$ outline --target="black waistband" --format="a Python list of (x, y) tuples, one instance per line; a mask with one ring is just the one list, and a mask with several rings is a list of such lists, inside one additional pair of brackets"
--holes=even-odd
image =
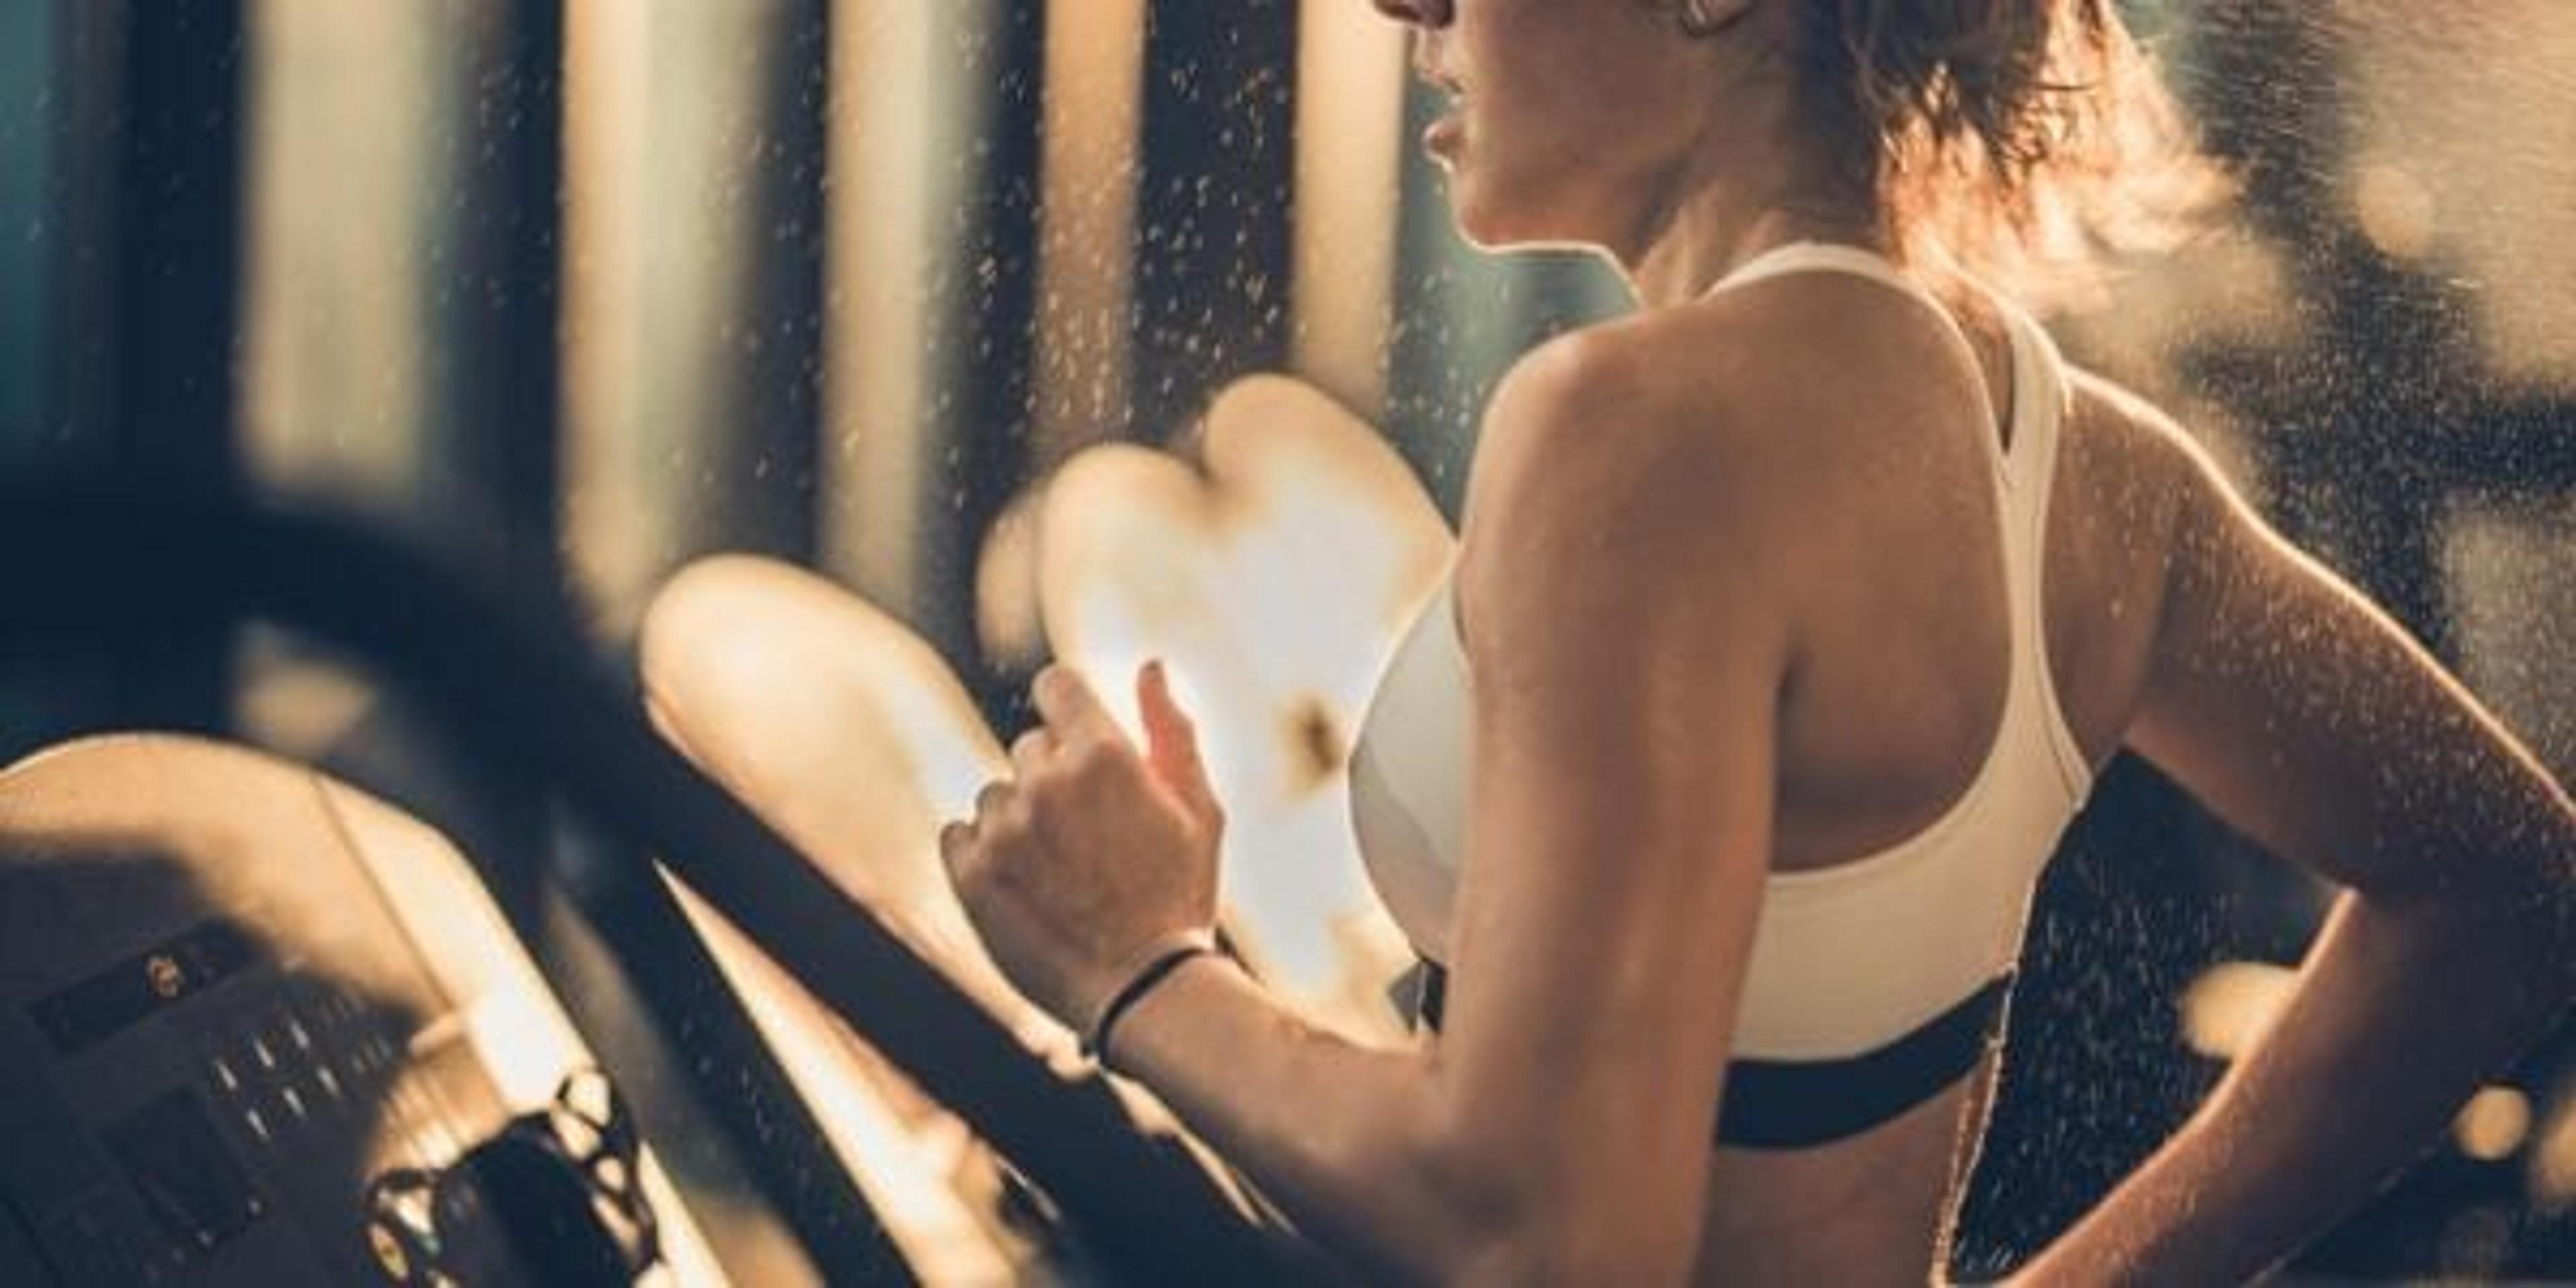
[[(2009, 992), (2009, 971), (1902, 1037), (1861, 1055), (1832, 1060), (1792, 1061), (1739, 1058), (1728, 1065), (1716, 1137), (1718, 1143), (1745, 1148), (1782, 1149), (1812, 1147), (1857, 1134), (1895, 1118), (1958, 1081), (1977, 1065), (1997, 1031)], [(1445, 1007), (1446, 969), (1427, 959), (1397, 987), (1411, 996), (1400, 1001), (1417, 1025), (1438, 1031)]]

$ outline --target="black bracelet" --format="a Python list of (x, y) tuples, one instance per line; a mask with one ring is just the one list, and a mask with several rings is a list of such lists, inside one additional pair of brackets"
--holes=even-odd
[(1081, 1044), (1081, 1054), (1106, 1068), (1108, 1045), (1116, 1023), (1152, 990), (1189, 960), (1202, 955), (1216, 955), (1219, 951), (1204, 933), (1194, 933), (1189, 938), (1158, 953), (1133, 975), (1109, 1000)]

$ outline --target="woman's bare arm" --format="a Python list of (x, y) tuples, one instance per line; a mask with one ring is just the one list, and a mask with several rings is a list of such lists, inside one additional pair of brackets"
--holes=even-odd
[[(1638, 382), (1586, 347), (1560, 341), (1517, 367), (1490, 414), (1476, 502), (1510, 518), (1490, 534), (1471, 533), (1459, 578), (1478, 710), (1467, 873), (1460, 893), (1447, 1027), (1436, 1043), (1407, 1051), (1371, 1050), (1307, 1025), (1234, 969), (1194, 962), (1137, 1005), (1119, 1029), (1112, 1053), (1327, 1246), (1387, 1277), (1560, 1282), (1666, 1282), (1691, 1268), (1736, 988), (1747, 954), (1769, 848), (1774, 707), (1786, 646), (1763, 627), (1766, 563), (1740, 546), (1767, 521), (1759, 486), (1709, 477), (1705, 436), (1694, 449), (1634, 400)], [(1710, 570), (1691, 596), (1663, 593), (1676, 567)]]
[(2188, 1126), (2025, 1272), (2040, 1282), (2209, 1284), (2247, 1279), (2296, 1249), (2426, 1148), (2465, 1097), (2562, 1014), (2576, 985), (2576, 945), (2571, 945), (2571, 880), (2576, 880), (2576, 813), (2562, 787), (2382, 612), (2268, 530), (2197, 450), (2175, 435), (2181, 504), (2154, 660), (2127, 740), (2223, 818), (2268, 849), (2346, 887), (2303, 966), (2297, 992), (2263, 1040), (2241, 1058)]

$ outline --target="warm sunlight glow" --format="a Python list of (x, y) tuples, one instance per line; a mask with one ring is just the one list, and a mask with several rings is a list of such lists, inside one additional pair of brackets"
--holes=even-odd
[(1049, 4), (1045, 11), (1045, 100), (1042, 124), (1041, 217), (1036, 360), (1031, 374), (1039, 458), (1053, 460), (1123, 419), (1128, 400), (1127, 384), (1146, 6), (1142, 0), (1085, 0), (1077, 4)]
[(2538, 1205), (2556, 1212), (2576, 1206), (2576, 1081), (2561, 1084), (2553, 1109), (2540, 1131), (2531, 1154), (2530, 1188)]
[(2391, 162), (2367, 164), (2357, 168), (2353, 180), (2354, 214), (2365, 236), (2385, 254), (2402, 259), (2420, 258), (2431, 249), (2436, 233), (2436, 210), (2432, 194), (2411, 172)]
[(647, 296), (649, 98), (651, 91), (650, 27), (646, 11), (622, 0), (568, 0), (564, 8), (562, 313), (564, 317), (562, 382), (565, 551), (575, 576), (617, 626), (631, 621), (654, 569), (658, 509), (651, 485), (632, 465), (637, 430), (652, 391), (643, 318)]
[(1382, 414), (1386, 396), (1388, 342), (1400, 212), (1405, 66), (1403, 28), (1362, 4), (1307, 4), (1299, 10), (1295, 136), (1294, 363), (1298, 370), (1370, 417)]
[(1231, 813), (1225, 879), (1248, 944), (1290, 985), (1309, 995), (1340, 987), (1345, 939), (1385, 943), (1384, 936), (1334, 929), (1352, 919), (1379, 916), (1349, 831), (1343, 767), (1378, 674), (1446, 564), (1451, 544), (1440, 517), (1402, 462), (1369, 426), (1309, 386), (1279, 377), (1250, 377), (1221, 394), (1181, 456), (1125, 444), (1099, 447), (1068, 461), (1049, 483), (1040, 526), (1040, 598), (1053, 651), (1089, 676), (1133, 731), (1133, 674), (1148, 657), (1169, 662), (1180, 698), (1196, 713), (1210, 770)]
[(819, 1003), (718, 912), (675, 880), (671, 882), (691, 921), (706, 938), (723, 972), (746, 1000), (753, 1020), (820, 1123), (836, 1154), (854, 1175), (914, 1271), (929, 1284), (1000, 1284), (1015, 1279), (1013, 1259), (1000, 1232), (982, 1223), (960, 1192), (993, 1189), (991, 1167), (970, 1168), (966, 1138), (950, 1116), (906, 1085)]
[[(2361, 170), (2354, 176), (2365, 235), (2393, 254), (2424, 259), (2430, 270), (2468, 287), (2460, 302), (2473, 312), (2478, 343), (2494, 375), (2510, 383), (2559, 391), (2576, 390), (2576, 258), (2565, 254), (2576, 226), (2576, 114), (2568, 109), (2576, 64), (2576, 7), (2547, 0), (2500, 0), (2479, 7), (2472, 22), (2450, 8), (2419, 5), (2353, 5), (2336, 11), (2349, 64), (2349, 126)], [(2409, 189), (2381, 167), (2401, 158)]]
[(2487, 1087), (2478, 1092), (2460, 1111), (2453, 1124), (2453, 1137), (2459, 1149), (2469, 1157), (2485, 1161), (2500, 1161), (2511, 1156), (2528, 1138), (2532, 1121), (2531, 1101), (2520, 1091), (2507, 1087)]
[(437, 167), (429, 138), (411, 123), (443, 109), (441, 81), (454, 75), (449, 49), (426, 26), (437, 19), (416, 7), (342, 4), (329, 0), (259, 0), (248, 7), (246, 149), (241, 412), (245, 451), (253, 477), (272, 486), (319, 490), (397, 505), (420, 486), (417, 435), (436, 398), (418, 305), (439, 271), (416, 248), (436, 225)]
[(1069, 1035), (1015, 993), (988, 959), (956, 899), (937, 852), (937, 830), (946, 819), (970, 816), (979, 787), (1008, 769), (1003, 752), (945, 662), (901, 624), (830, 582), (782, 563), (728, 556), (693, 565), (667, 586), (651, 607), (642, 636), (642, 666), (653, 716), (665, 735), (847, 890), (1040, 1050), (1070, 1046)]
[(2290, 968), (2258, 962), (2224, 962), (2210, 968), (2189, 986), (2181, 1001), (2183, 1036), (2192, 1050), (2215, 1059), (2231, 1059), (2245, 1051), (2272, 1022), (2289, 995), (2297, 973)]
[(958, 1), (848, 0), (832, 12), (828, 173), (850, 179), (828, 186), (829, 247), (824, 386), (826, 433), (820, 460), (824, 564), (893, 612), (915, 614), (922, 594), (914, 554), (944, 520), (925, 505), (924, 480), (932, 463), (935, 394), (954, 379), (933, 360), (935, 335), (949, 299), (935, 284), (970, 277), (956, 220), (985, 176), (974, 141), (987, 132), (986, 86), (959, 71), (948, 51), (991, 46), (991, 5)]

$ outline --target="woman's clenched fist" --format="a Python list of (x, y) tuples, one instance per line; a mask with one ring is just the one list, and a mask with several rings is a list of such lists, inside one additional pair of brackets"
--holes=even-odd
[(974, 819), (947, 823), (940, 835), (941, 853), (969, 916), (1001, 969), (1026, 996), (1080, 1033), (1090, 1033), (1113, 994), (1177, 936), (1209, 930), (1215, 921), (1222, 813), (1209, 786), (1190, 720), (1173, 699), (1163, 665), (1153, 661), (1140, 669), (1137, 684), (1147, 746), (1135, 747), (1081, 677), (1057, 664), (1038, 674), (1032, 692), (1042, 722), (1010, 748), (1011, 777), (988, 784), (976, 799)]

